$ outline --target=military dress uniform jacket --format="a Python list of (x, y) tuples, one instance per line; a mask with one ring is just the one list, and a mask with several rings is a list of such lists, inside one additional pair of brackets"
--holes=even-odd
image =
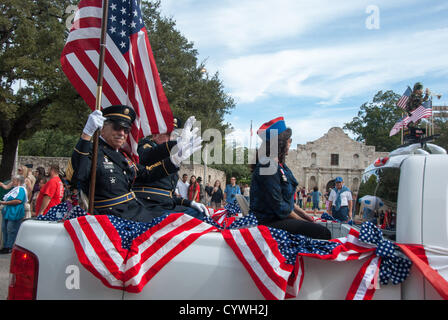
[[(141, 165), (134, 163), (124, 152), (113, 150), (100, 136), (99, 140), (94, 205), (95, 207), (94, 214), (109, 214), (135, 221), (148, 222), (157, 216), (145, 209), (142, 203), (137, 200), (134, 194), (131, 190), (133, 184), (137, 178), (142, 177), (148, 181), (152, 181), (157, 180), (177, 171), (178, 169), (170, 160), (169, 158), (162, 161), (162, 165), (155, 167), (150, 170)], [(93, 144), (80, 138), (72, 154), (71, 162), (74, 171), (72, 179), (85, 194), (89, 194), (92, 150)], [(156, 158), (157, 154), (153, 153), (154, 161), (161, 161), (162, 157)]]
[[(179, 179), (178, 173), (176, 172), (170, 174), (155, 181), (143, 176), (137, 178), (134, 184), (133, 190), (136, 196), (146, 207), (152, 211), (158, 211), (162, 212), (166, 210), (171, 210), (178, 206), (183, 206), (190, 207), (191, 201), (182, 198), (176, 197), (174, 193)], [(176, 141), (170, 141), (159, 145), (149, 138), (144, 138), (139, 143), (138, 152), (141, 164), (146, 164), (148, 169), (152, 170), (163, 165), (161, 161), (154, 163), (154, 161), (147, 161), (150, 159), (154, 159), (153, 153), (161, 154), (162, 153), (168, 156), (172, 148), (176, 145)], [(177, 211), (182, 211), (182, 209), (178, 209)]]
[(290, 169), (284, 164), (277, 164), (277, 169), (274, 175), (260, 175), (260, 169), (264, 167), (268, 167), (268, 164), (264, 165), (258, 163), (256, 166), (252, 176), (250, 191), (250, 211), (255, 214), (260, 224), (263, 224), (285, 219), (290, 215), (294, 208), (294, 193), (298, 184)]

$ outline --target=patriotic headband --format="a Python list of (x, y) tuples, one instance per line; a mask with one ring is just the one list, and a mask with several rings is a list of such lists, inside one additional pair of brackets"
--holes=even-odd
[(286, 124), (283, 117), (279, 117), (277, 118), (265, 123), (258, 129), (257, 133), (263, 140), (264, 138), (263, 136), (265, 132), (265, 134), (266, 140), (269, 141), (270, 139), (271, 133), (273, 130), (277, 130), (277, 134), (279, 134), (283, 132), (287, 129)]

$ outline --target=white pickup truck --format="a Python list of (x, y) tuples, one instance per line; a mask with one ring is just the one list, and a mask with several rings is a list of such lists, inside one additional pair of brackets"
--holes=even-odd
[[(265, 299), (248, 272), (219, 232), (211, 232), (202, 236), (163, 267), (139, 293), (131, 293), (124, 290), (112, 289), (106, 286), (80, 263), (72, 241), (62, 223), (41, 221), (30, 219), (22, 223), (11, 259), (9, 293), (9, 299), (105, 299), (114, 300), (163, 299), (246, 300)], [(388, 158), (380, 159), (365, 170), (360, 186), (358, 199), (365, 195), (379, 196), (390, 211), (396, 212), (396, 224), (394, 229), (384, 231), (384, 235), (397, 243), (416, 244), (448, 248), (448, 157), (445, 150), (429, 143), (425, 147), (429, 153), (418, 144), (395, 150)], [(339, 262), (304, 257), (305, 274), (301, 290), (295, 299), (345, 299), (350, 286), (364, 261), (358, 260)], [(384, 286), (376, 284), (374, 299), (398, 300), (403, 299), (441, 299), (439, 295), (425, 279), (416, 267), (412, 266), (410, 274), (403, 283), (396, 285), (389, 284)], [(346, 224), (319, 222), (328, 225), (334, 238), (345, 237), (353, 227)], [(438, 271), (444, 278), (448, 280), (448, 269)], [(356, 212), (360, 217), (363, 212)]]

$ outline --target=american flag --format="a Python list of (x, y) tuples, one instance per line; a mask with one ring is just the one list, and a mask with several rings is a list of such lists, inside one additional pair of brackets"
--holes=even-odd
[(413, 122), (415, 123), (421, 119), (426, 118), (430, 118), (432, 115), (432, 100), (428, 100), (428, 101), (423, 102), (423, 104), (412, 112), (412, 114), (409, 118), (409, 122)]
[(396, 123), (393, 127), (390, 132), (390, 136), (392, 136), (398, 133), (400, 130), (408, 125), (410, 120), (409, 116), (405, 116), (396, 122)]
[(444, 300), (448, 300), (448, 252), (447, 248), (426, 245), (404, 244), (397, 244), (400, 248), (410, 259), (416, 267)]
[[(122, 104), (130, 106), (135, 110), (137, 116), (124, 149), (137, 158), (137, 144), (140, 138), (151, 134), (162, 133), (172, 130), (173, 122), (173, 116), (162, 86), (145, 27), (143, 22), (141, 10), (137, 0), (109, 0), (104, 69), (103, 91), (101, 107), (105, 108), (109, 106)], [(62, 69), (74, 87), (92, 110), (94, 110), (96, 97), (102, 15), (102, 0), (80, 0), (74, 21), (61, 57)]]
[(325, 260), (344, 261), (367, 259), (356, 276), (347, 294), (346, 299), (367, 300), (372, 298), (375, 292), (375, 282), (379, 278), (382, 284), (392, 283), (398, 284), (404, 281), (409, 273), (411, 265), (408, 259), (395, 255), (395, 245), (391, 242), (382, 238), (382, 232), (370, 222), (366, 222), (359, 233), (356, 229), (351, 229), (347, 237), (326, 241), (313, 239), (298, 235), (293, 235), (285, 231), (263, 226), (242, 229), (221, 231), (225, 239), (249, 273), (260, 291), (266, 299), (282, 299), (296, 297), (299, 293), (305, 272), (302, 257), (309, 257)]
[(411, 88), (408, 85), (408, 87), (402, 96), (397, 103), (397, 106), (404, 110), (406, 110), (406, 105), (409, 98), (412, 92)]

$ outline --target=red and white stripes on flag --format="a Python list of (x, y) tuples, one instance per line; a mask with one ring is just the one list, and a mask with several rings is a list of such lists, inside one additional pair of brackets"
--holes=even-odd
[(286, 259), (279, 250), (277, 243), (272, 237), (268, 228), (264, 226), (258, 226), (253, 228), (232, 230), (222, 230), (223, 237), (247, 270), (265, 299), (272, 300), (281, 300), (287, 297), (295, 297), (299, 292), (303, 279), (303, 261), (299, 258), (295, 266), (286, 263)]
[(74, 244), (75, 250), (82, 265), (103, 282), (108, 287), (135, 293), (141, 292), (146, 283), (150, 281), (165, 265), (201, 236), (216, 229), (210, 225), (183, 213), (169, 215), (166, 219), (145, 232), (134, 240), (129, 250), (124, 249), (121, 243), (122, 239), (107, 216), (86, 216), (65, 221), (64, 226), (68, 232)]
[(421, 119), (426, 118), (430, 118), (432, 115), (432, 108), (426, 108), (422, 105), (413, 111), (411, 116), (409, 118), (409, 122), (414, 122), (414, 123)]
[(303, 256), (325, 260), (342, 261), (359, 260), (369, 258), (363, 266), (353, 282), (347, 295), (347, 299), (367, 300), (372, 298), (375, 291), (375, 284), (378, 279), (380, 260), (375, 254), (376, 246), (364, 243), (359, 240), (359, 232), (352, 229), (346, 238), (329, 240), (338, 244), (331, 254), (323, 255), (316, 253), (299, 253), (294, 266), (286, 263), (286, 259), (280, 252), (277, 242), (273, 238), (268, 228), (264, 226), (252, 227), (254, 228), (221, 231), (225, 240), (233, 250), (246, 269), (265, 298), (271, 300), (290, 298), (298, 296), (305, 274)]
[(397, 106), (404, 110), (406, 110), (406, 105), (409, 98), (412, 93), (412, 91), (410, 87), (408, 86), (406, 90), (397, 103)]
[(401, 244), (397, 244), (401, 249), (413, 263), (426, 279), (440, 295), (444, 300), (448, 300), (448, 249), (440, 247), (419, 245)]
[(390, 132), (390, 136), (392, 136), (398, 133), (403, 128), (407, 127), (407, 124), (408, 126), (410, 119), (409, 121), (409, 116), (407, 116), (397, 121), (397, 122), (391, 130)]
[[(106, 37), (106, 44), (101, 108), (105, 108), (111, 105), (128, 105), (135, 110), (137, 117), (132, 127), (125, 149), (137, 158), (137, 145), (140, 138), (152, 134), (170, 132), (173, 126), (173, 116), (163, 89), (145, 27), (142, 20), (140, 8), (136, 1), (128, 0), (110, 0), (108, 12), (108, 27)], [(96, 98), (102, 14), (102, 0), (81, 0), (74, 18), (74, 22), (69, 34), (61, 56), (62, 69), (74, 87), (92, 110), (94, 110)]]

